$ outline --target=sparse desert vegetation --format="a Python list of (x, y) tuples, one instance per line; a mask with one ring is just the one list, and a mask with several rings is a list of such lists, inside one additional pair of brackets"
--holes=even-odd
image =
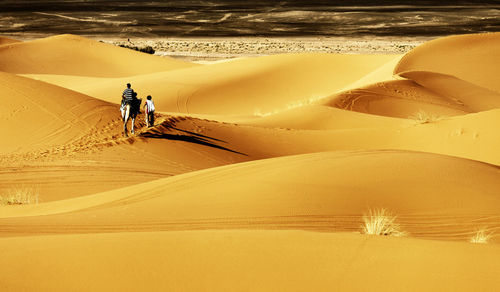
[(418, 124), (422, 124), (434, 122), (438, 121), (443, 119), (443, 117), (420, 110), (413, 115), (408, 118), (415, 120), (416, 123)]
[(26, 187), (17, 187), (19, 188), (8, 189), (4, 194), (0, 195), (0, 205), (19, 205), (34, 204), (38, 204), (39, 200), (39, 196), (37, 191), (32, 188)]
[(376, 235), (391, 236), (404, 236), (408, 234), (401, 230), (401, 226), (394, 221), (398, 218), (384, 208), (380, 208), (378, 209), (370, 209), (368, 214), (363, 215), (363, 219), (362, 232), (366, 234)]
[(137, 51), (146, 53), (150, 54), (154, 54), (155, 52), (155, 50), (150, 46), (140, 47), (129, 45), (124, 44), (120, 44), (119, 46), (125, 48), (131, 49)]
[(479, 228), (481, 229), (477, 229), (474, 235), (470, 238), (470, 242), (473, 243), (488, 243), (492, 236), (492, 233), (490, 232), (485, 228)]

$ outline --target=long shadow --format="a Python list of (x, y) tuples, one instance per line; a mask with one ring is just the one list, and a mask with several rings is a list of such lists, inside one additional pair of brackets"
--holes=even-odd
[(226, 143), (224, 141), (202, 135), (179, 129), (172, 128), (180, 131), (192, 134), (197, 136), (192, 136), (176, 134), (168, 134), (162, 133), (148, 132), (140, 134), (141, 137), (157, 139), (164, 139), (180, 141), (188, 142), (211, 147), (246, 156), (249, 155), (236, 151), (232, 150), (228, 148), (217, 145), (202, 137)]
[(207, 136), (200, 134), (185, 130), (181, 129), (171, 126), (170, 128), (178, 131), (193, 135), (199, 137), (204, 140), (208, 139), (225, 143), (227, 143), (228, 142), (219, 139)]

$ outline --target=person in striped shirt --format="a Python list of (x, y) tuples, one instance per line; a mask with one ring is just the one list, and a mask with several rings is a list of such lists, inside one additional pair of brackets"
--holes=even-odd
[(131, 88), (131, 84), (129, 83), (127, 83), (127, 88), (123, 91), (122, 95), (122, 99), (120, 109), (122, 117), (123, 118), (124, 118), (125, 108), (127, 104), (132, 104), (132, 102), (134, 98), (135, 93), (133, 89)]
[(122, 101), (124, 101), (128, 103), (130, 103), (133, 99), (134, 94), (134, 90), (131, 88), (131, 84), (129, 83), (127, 83), (127, 87), (123, 92), (122, 97)]

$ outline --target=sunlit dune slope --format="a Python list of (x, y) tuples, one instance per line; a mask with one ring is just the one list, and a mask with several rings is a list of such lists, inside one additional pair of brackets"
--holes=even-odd
[(163, 58), (107, 44), (73, 35), (60, 35), (42, 39), (0, 46), (0, 71), (21, 74), (54, 74), (103, 77), (116, 77), (143, 74), (196, 66), (198, 65), (169, 58)]
[[(108, 291), (112, 290), (129, 291), (157, 290), (172, 291), (304, 291), (403, 291), (407, 290), (432, 291), (456, 291), (499, 290), (500, 285), (498, 281), (500, 254), (500, 247), (496, 245), (475, 245), (464, 243), (430, 241), (404, 238), (374, 237), (342, 233), (318, 233), (298, 231), (205, 231), (129, 233), (24, 237), (0, 239), (3, 264), (0, 269), (0, 288), (4, 291)], [(68, 276), (61, 277), (61, 270)]]
[(339, 231), (359, 231), (361, 215), (370, 208), (381, 207), (388, 208), (398, 215), (402, 226), (414, 236), (420, 237), (464, 240), (473, 233), (477, 224), (485, 224), (496, 228), (500, 227), (500, 218), (494, 215), (500, 213), (499, 180), (500, 169), (495, 166), (459, 158), (422, 153), (395, 151), (360, 151), (356, 152), (327, 152), (256, 161), (193, 172), (112, 191), (68, 200), (16, 208), (1, 207), (0, 217), (18, 217), (0, 219), (2, 235), (53, 233), (68, 233), (126, 231), (148, 231), (211, 228), (274, 228)]
[(1, 101), (0, 114), (2, 118), (0, 125), (4, 138), (1, 144), (0, 153), (5, 153), (36, 148), (46, 147), (52, 145), (66, 143), (88, 134), (99, 127), (103, 127), (112, 121), (113, 117), (117, 116), (117, 110), (115, 106), (109, 103), (86, 96), (76, 92), (52, 85), (7, 73), (0, 72), (0, 97)]
[(291, 106), (310, 103), (323, 97), (329, 96), (361, 78), (365, 75), (394, 59), (394, 55), (347, 55), (325, 54), (289, 54), (241, 59), (234, 61), (165, 72), (122, 78), (107, 79), (75, 78), (60, 76), (32, 75), (28, 76), (66, 87), (104, 100), (117, 102), (120, 98), (126, 82), (130, 82), (141, 98), (152, 94), (159, 111), (230, 115), (251, 115), (285, 109)]
[(412, 50), (404, 56), (394, 70), (394, 74), (401, 74), (410, 71), (426, 71), (450, 75), (500, 93), (500, 82), (498, 82), (498, 78), (500, 71), (498, 64), (500, 61), (500, 33), (487, 33), (485, 34), (474, 34), (453, 36), (441, 38), (427, 42)]
[(410, 126), (416, 123), (412, 120), (395, 119), (390, 117), (378, 116), (350, 111), (328, 106), (320, 105), (307, 105), (282, 111), (272, 114), (246, 119), (243, 119), (237, 123), (243, 125), (250, 125), (262, 127), (301, 130), (332, 130), (366, 128), (400, 128), (406, 126)]
[(0, 46), (10, 44), (17, 43), (21, 42), (21, 41), (10, 38), (0, 36)]
[(350, 90), (381, 82), (392, 80), (394, 79), (394, 67), (396, 66), (403, 56), (404, 55), (393, 55), (393, 58), (386, 63), (381, 65), (371, 72), (365, 75), (361, 78), (350, 84), (344, 87), (343, 90)]

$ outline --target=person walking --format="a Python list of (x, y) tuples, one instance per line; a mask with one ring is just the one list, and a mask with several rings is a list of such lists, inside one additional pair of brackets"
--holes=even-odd
[(145, 115), (147, 127), (151, 127), (154, 126), (154, 114), (155, 108), (154, 103), (151, 96), (149, 95), (148, 94), (146, 102), (144, 105), (145, 111)]

